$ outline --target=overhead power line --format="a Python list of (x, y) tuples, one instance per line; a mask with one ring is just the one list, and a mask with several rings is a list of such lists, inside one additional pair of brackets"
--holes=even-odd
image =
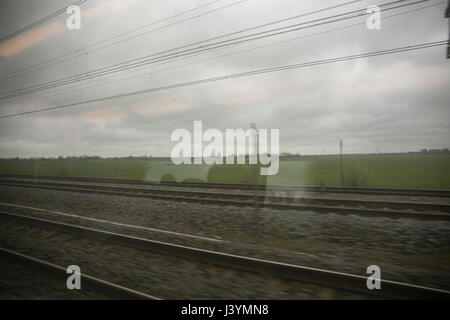
[(1, 119), (19, 116), (29, 114), (60, 109), (67, 108), (79, 105), (104, 101), (154, 92), (179, 88), (219, 81), (275, 72), (286, 70), (296, 69), (319, 65), (328, 64), (359, 59), (391, 54), (410, 51), (435, 47), (442, 46), (447, 44), (447, 40), (438, 41), (400, 47), (378, 51), (369, 52), (332, 58), (301, 63), (269, 68), (260, 69), (246, 72), (223, 76), (215, 77), (180, 83), (143, 90), (93, 99), (67, 104), (45, 108), (28, 111), (0, 116)]
[[(61, 14), (66, 12), (67, 8), (68, 7), (64, 7), (64, 8), (58, 10), (45, 17), (26, 26), (1, 38), (0, 39), (0, 43), (6, 41), (19, 35), (38, 26), (47, 21)], [(88, 1), (89, 0), (81, 0), (71, 4), (74, 5), (80, 5)]]
[[(18, 89), (3, 93), (0, 97), (0, 101), (2, 101), (19, 96), (50, 89), (57, 87), (119, 72), (149, 64), (201, 53), (215, 49), (243, 43), (283, 34), (291, 32), (355, 18), (367, 15), (362, 9), (305, 22), (264, 31), (204, 45), (199, 48), (193, 48), (163, 55), (163, 54), (174, 49), (166, 50), (147, 56), (130, 60), (126, 62), (110, 66), (52, 81), (46, 83), (38, 84), (25, 88)], [(391, 10), (426, 2), (431, 0), (420, 0), (414, 2), (381, 9), (383, 11)], [(403, 1), (395, 1), (393, 2), (382, 5), (387, 6)], [(178, 48), (188, 47), (193, 45), (187, 45)], [(152, 58), (149, 57), (156, 56)]]
[[(162, 69), (154, 70), (125, 78), (112, 80), (106, 82), (96, 83), (90, 83), (83, 87), (79, 87), (75, 84), (58, 92), (54, 92), (51, 96), (61, 95), (70, 92), (72, 92), (74, 87), (78, 90), (92, 89), (101, 86), (124, 81), (139, 77), (148, 76), (165, 71), (177, 69), (188, 66), (204, 62), (218, 59), (234, 55), (252, 51), (270, 47), (293, 41), (316, 36), (325, 34), (327, 33), (339, 31), (366, 24), (365, 21), (339, 27), (297, 37), (279, 41), (263, 45), (241, 50), (212, 57), (193, 61)], [(434, 7), (446, 3), (446, 0), (433, 4), (397, 13), (385, 16), (382, 18), (385, 20), (396, 17)], [(149, 66), (144, 66), (135, 70), (131, 70), (131, 72), (136, 72), (148, 67)], [(170, 61), (165, 61), (159, 65), (170, 63)], [(16, 99), (28, 99), (25, 97), (16, 97)], [(49, 95), (45, 96), (49, 98)]]
[[(208, 14), (248, 1), (249, 0), (241, 0), (194, 16), (154, 29), (145, 32), (128, 38), (122, 39), (117, 41), (93, 50), (81, 53), (80, 52), (125, 35), (133, 32), (185, 14), (187, 13), (215, 3), (222, 0), (217, 0), (206, 4), (180, 13), (151, 23), (137, 28), (111, 37), (91, 44), (82, 48), (75, 50), (30, 66), (24, 68), (6, 75), (0, 76), (0, 81), (24, 74), (71, 60), (85, 55), (86, 54), (90, 54), (133, 39), (153, 33), (184, 22), (195, 19)], [(306, 13), (301, 14), (267, 23), (228, 34), (208, 39), (210, 41), (232, 35), (253, 30), (260, 28), (314, 14), (346, 6), (364, 0), (353, 0), (340, 4)], [(406, 0), (399, 0), (398, 2), (408, 1)], [(77, 54), (74, 56), (69, 56), (73, 54)], [(59, 60), (64, 57), (66, 59)]]
[[(265, 31), (254, 34), (239, 37), (201, 46), (200, 48), (193, 48), (157, 57), (160, 55), (175, 50), (173, 49), (165, 50), (151, 55), (135, 59), (122, 63), (76, 75), (71, 76), (42, 84), (37, 84), (30, 87), (15, 90), (3, 93), (0, 97), (0, 101), (3, 100), (52, 88), (77, 82), (126, 70), (144, 65), (181, 57), (188, 55), (196, 54), (222, 47), (228, 46), (272, 36), (326, 24), (358, 17), (367, 14), (361, 10), (357, 10), (341, 14), (318, 19), (306, 22)], [(422, 0), (420, 1), (381, 10), (387, 10), (396, 9), (405, 6), (417, 4), (431, 0)], [(324, 22), (304, 27), (301, 26), (324, 20)], [(403, 0), (384, 4), (384, 6), (388, 6), (394, 3), (403, 2)], [(345, 17), (331, 21), (325, 21), (340, 16), (344, 16)], [(175, 48), (176, 49), (193, 46), (191, 44)], [(299, 27), (294, 29), (281, 31), (280, 30), (294, 27)], [(137, 61), (154, 56), (156, 57), (141, 61)], [(346, 17), (345, 16), (351, 14), (355, 14), (354, 16)], [(212, 38), (215, 39), (223, 37), (221, 36)], [(273, 33), (267, 35), (270, 31)], [(254, 38), (246, 39), (250, 37)], [(235, 41), (234, 43), (229, 41)]]
[[(80, 52), (90, 48), (95, 47), (103, 43), (119, 38), (123, 36), (165, 21), (173, 19), (194, 11), (214, 4), (224, 0), (216, 0), (184, 11), (158, 20), (125, 32), (113, 36), (93, 43), (84, 47), (71, 51), (41, 62), (18, 70), (2, 76), (0, 76), (0, 81), (6, 80), (18, 76), (58, 64), (95, 52), (105, 49), (112, 46), (135, 38), (171, 27), (181, 23), (207, 15), (245, 2), (250, 0), (240, 0), (224, 6), (178, 21), (172, 23), (134, 36), (123, 39), (93, 50), (81, 53)], [(70, 56), (74, 54), (77, 55)]]

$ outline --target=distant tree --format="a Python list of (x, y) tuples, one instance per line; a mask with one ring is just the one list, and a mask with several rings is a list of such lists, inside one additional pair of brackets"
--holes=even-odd
[(344, 186), (355, 187), (364, 187), (368, 185), (369, 175), (367, 169), (362, 167), (356, 162), (347, 160), (344, 166)]

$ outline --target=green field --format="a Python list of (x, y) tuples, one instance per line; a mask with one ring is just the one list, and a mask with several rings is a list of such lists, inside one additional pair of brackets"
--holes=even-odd
[[(0, 174), (19, 174), (45, 176), (81, 177), (102, 178), (113, 178), (162, 181), (163, 180), (217, 182), (232, 183), (247, 183), (251, 182), (253, 168), (247, 165), (222, 165), (213, 167), (208, 165), (184, 165), (176, 166), (169, 160), (127, 160), (87, 160), (65, 161), (18, 161), (8, 160), (0, 161)], [(367, 178), (363, 186), (376, 187), (422, 188), (450, 189), (450, 155), (385, 155), (381, 156), (344, 156), (344, 164), (356, 164), (359, 169), (365, 172)], [(277, 175), (267, 177), (267, 184), (319, 185), (321, 181), (328, 186), (340, 186), (339, 157), (307, 157), (299, 159), (280, 159), (280, 168)], [(261, 176), (259, 183), (265, 183)]]

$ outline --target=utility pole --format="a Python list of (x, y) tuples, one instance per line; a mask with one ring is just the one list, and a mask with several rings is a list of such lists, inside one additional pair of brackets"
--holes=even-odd
[(445, 18), (449, 19), (448, 28), (448, 35), (447, 52), (447, 59), (450, 59), (450, 18), (450, 0), (448, 0), (448, 3), (447, 8), (445, 14)]
[(343, 141), (341, 138), (340, 143), (340, 166), (341, 182), (341, 186), (344, 186), (344, 174), (343, 157)]
[[(249, 161), (249, 166), (251, 170), (252, 182), (255, 185), (259, 184), (259, 172), (260, 168), (259, 161), (259, 143), (258, 138), (259, 140), (258, 132), (256, 127), (256, 123), (251, 123), (250, 126), (254, 131), (254, 142), (255, 144), (252, 151), (256, 153), (256, 164), (250, 164), (250, 159), (251, 155), (250, 152), (248, 153)], [(259, 227), (258, 229), (259, 217), (260, 210), (259, 199), (258, 188), (255, 188), (255, 213), (253, 225), (254, 227), (254, 231), (255, 241), (258, 242)]]
[[(256, 123), (251, 123), (250, 126), (255, 132), (254, 141), (253, 152), (257, 153), (256, 154), (257, 163), (252, 167), (252, 176), (253, 184), (258, 184), (258, 171), (259, 151), (259, 147), (258, 134), (256, 126)], [(249, 163), (251, 155), (249, 151), (248, 153)]]

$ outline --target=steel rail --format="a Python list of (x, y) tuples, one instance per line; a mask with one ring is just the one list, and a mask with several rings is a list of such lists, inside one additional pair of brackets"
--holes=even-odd
[(320, 186), (283, 185), (273, 185), (222, 183), (196, 182), (170, 182), (145, 180), (125, 179), (97, 178), (71, 177), (46, 176), (26, 175), (22, 175), (0, 174), (0, 179), (7, 178), (17, 178), (37, 180), (51, 180), (74, 181), (79, 181), (96, 183), (113, 183), (118, 184), (172, 186), (194, 188), (210, 188), (226, 189), (259, 190), (266, 190), (277, 191), (292, 190), (310, 192), (333, 193), (367, 194), (372, 195), (395, 195), (439, 197), (450, 198), (450, 190), (446, 189), (417, 189), (395, 188), (356, 187)]
[[(31, 184), (36, 187), (43, 186), (63, 186), (80, 187), (93, 190), (98, 189), (102, 189), (115, 191), (141, 193), (161, 195), (174, 194), (188, 196), (221, 197), (235, 199), (242, 199), (246, 200), (251, 199), (259, 201), (282, 202), (286, 201), (309, 204), (340, 205), (347, 205), (368, 207), (375, 208), (381, 208), (402, 209), (413, 208), (423, 210), (430, 210), (441, 211), (450, 213), (450, 204), (440, 203), (431, 203), (412, 201), (407, 202), (401, 201), (389, 201), (371, 200), (367, 199), (363, 200), (358, 199), (315, 197), (303, 196), (277, 195), (248, 193), (231, 193), (212, 191), (197, 191), (193, 190), (187, 191), (183, 190), (165, 189), (160, 186), (151, 189), (147, 188), (123, 187), (87, 184), (74, 184), (50, 182), (46, 182), (39, 181)], [(0, 179), (0, 185), (3, 184), (7, 185), (16, 183), (19, 184), (29, 185), (29, 183), (21, 181), (4, 179)]]
[[(190, 202), (226, 205), (267, 207), (279, 209), (304, 210), (310, 210), (315, 212), (324, 213), (354, 214), (372, 216), (385, 216), (395, 218), (407, 217), (412, 218), (450, 220), (450, 206), (446, 204), (420, 203), (414, 202), (383, 201), (321, 198), (290, 198), (275, 196), (245, 194), (171, 190), (155, 190), (139, 188), (104, 186), (95, 185), (40, 182), (24, 182), (0, 180), (0, 185), (19, 187), (46, 189), (82, 193), (92, 193), (121, 196), (151, 198), (165, 200), (174, 200)], [(439, 210), (444, 212), (423, 211), (421, 210)], [(419, 209), (413, 211), (409, 208)]]
[(176, 256), (181, 258), (247, 272), (267, 274), (277, 277), (315, 284), (342, 290), (362, 293), (375, 298), (420, 299), (449, 299), (450, 291), (394, 281), (381, 279), (380, 280), (382, 290), (369, 290), (366, 285), (367, 278), (363, 276), (315, 268), (247, 257), (191, 247), (115, 233), (71, 224), (59, 222), (12, 213), (0, 211), (0, 218), (21, 223), (59, 231), (72, 233), (97, 240), (106, 241), (116, 244), (150, 251), (165, 255)]
[[(81, 272), (82, 290), (92, 293), (93, 292), (97, 292), (113, 299), (122, 299), (145, 300), (161, 300), (161, 299), (132, 289), (109, 282)], [(9, 249), (0, 247), (0, 255), (2, 255), (8, 259), (13, 259), (21, 263), (30, 264), (35, 268), (47, 273), (53, 273), (63, 281), (67, 276), (66, 269), (58, 265), (35, 258)]]

